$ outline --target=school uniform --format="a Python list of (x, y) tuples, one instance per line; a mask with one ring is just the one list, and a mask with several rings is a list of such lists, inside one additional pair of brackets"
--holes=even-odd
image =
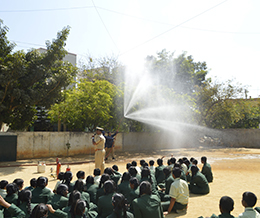
[(81, 191), (80, 190), (81, 196), (81, 200), (84, 200), (86, 203), (88, 208), (89, 208), (90, 202), (90, 197), (89, 193)]
[(124, 182), (120, 182), (122, 183), (118, 185), (118, 192), (123, 194), (127, 200), (129, 197), (129, 193), (130, 193), (132, 189), (131, 189), (129, 181), (122, 181)]
[(254, 209), (251, 207), (246, 207), (244, 212), (239, 215), (238, 218), (260, 218), (260, 216), (259, 212), (258, 212)]
[[(111, 214), (105, 218), (118, 218), (117, 214), (113, 211), (112, 214)], [(134, 215), (131, 213), (127, 211), (126, 212), (126, 217), (129, 218), (134, 218)], [(122, 215), (121, 216), (119, 215), (120, 218), (124, 218), (124, 216), (123, 212), (118, 211), (120, 212), (117, 213)]]
[(213, 176), (210, 164), (206, 163), (203, 164), (205, 165), (203, 165), (201, 173), (205, 175), (206, 178), (209, 183), (212, 182), (213, 182)]
[(6, 197), (7, 193), (5, 189), (0, 189), (0, 194), (4, 199)]
[(94, 185), (95, 183), (98, 187), (101, 179), (101, 175), (97, 175), (99, 176), (95, 176), (94, 179)]
[(54, 194), (50, 190), (45, 187), (44, 188), (38, 187), (36, 187), (32, 192), (32, 197), (31, 202), (34, 203), (42, 203), (46, 204), (47, 202), (51, 200)]
[(102, 187), (97, 189), (96, 198), (96, 204), (98, 204), (99, 198), (105, 194), (104, 188)]
[(130, 212), (133, 212), (133, 203), (132, 205), (133, 200), (139, 197), (139, 192), (140, 194), (139, 187), (135, 188), (137, 189), (131, 189), (131, 190), (129, 194), (129, 198), (127, 200), (130, 205), (130, 209), (129, 207)]
[(115, 193), (111, 193), (104, 195), (99, 198), (98, 201), (98, 214), (100, 218), (105, 218), (110, 215), (113, 211), (112, 198), (114, 194)]
[[(219, 215), (212, 214), (210, 217), (211, 218), (236, 218), (234, 216), (228, 213), (223, 213)], [(197, 217), (199, 218), (203, 218), (203, 216), (199, 216), (201, 217)]]
[[(25, 217), (25, 218), (29, 218), (30, 216), (30, 214), (28, 214), (28, 203), (26, 202), (22, 202), (18, 207), (26, 214)], [(35, 204), (31, 203), (31, 213), (32, 211), (34, 208), (34, 207), (38, 205), (39, 204)]]
[(201, 173), (199, 172), (197, 172), (196, 175), (192, 176), (191, 179), (190, 183), (189, 188), (191, 192), (191, 193), (198, 194), (208, 194), (210, 190), (209, 187), (206, 177)]
[(121, 176), (122, 176), (120, 172), (114, 170), (114, 173), (111, 177), (111, 178), (116, 184), (117, 186), (119, 182), (121, 178)]
[(95, 205), (96, 203), (96, 199), (98, 187), (96, 184), (87, 184), (86, 188), (86, 192), (89, 194), (90, 198), (90, 202), (94, 203)]
[(163, 172), (163, 170), (165, 167), (166, 166), (162, 165), (155, 168), (155, 176), (158, 186), (162, 187), (160, 185), (160, 184), (164, 184), (165, 180), (165, 176)]
[[(140, 182), (140, 184), (144, 181), (148, 181), (151, 185), (152, 191), (152, 194), (157, 195), (159, 197), (160, 197), (158, 191), (156, 184), (153, 180), (152, 183), (152, 185), (150, 181), (147, 177), (143, 177)], [(151, 179), (152, 181), (152, 178)]]
[[(9, 208), (5, 208), (6, 212), (7, 210), (10, 215), (9, 217), (16, 218), (25, 218), (26, 214), (18, 207), (14, 204), (12, 203), (10, 207)], [(1, 210), (0, 212), (0, 218), (4, 218), (8, 216), (5, 216), (2, 212)]]
[(155, 175), (155, 167), (154, 166), (150, 166), (149, 169), (150, 169), (150, 173), (153, 175)]
[(162, 209), (160, 200), (158, 196), (156, 195), (149, 195), (145, 194), (140, 197), (133, 200), (133, 206), (135, 218), (158, 218), (163, 218), (163, 211)]
[[(18, 196), (15, 192), (14, 194), (8, 196), (8, 195), (3, 199), (10, 204), (13, 204), (17, 206), (18, 200)], [(4, 213), (3, 211), (4, 217), (12, 217), (11, 213), (10, 212), (7, 208), (4, 208)]]
[(159, 192), (161, 199), (162, 202), (169, 201), (170, 199), (169, 193), (171, 185), (174, 181), (174, 177), (173, 179), (172, 175), (169, 175), (165, 180), (165, 191), (163, 192)]

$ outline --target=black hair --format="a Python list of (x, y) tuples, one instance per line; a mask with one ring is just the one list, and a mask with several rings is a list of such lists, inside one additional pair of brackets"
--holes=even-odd
[(64, 175), (64, 181), (63, 179), (62, 184), (66, 184), (68, 188), (69, 186), (70, 188), (70, 183), (72, 179), (73, 176), (71, 171), (66, 171)]
[(142, 167), (145, 162), (145, 160), (143, 159), (141, 161), (140, 159), (140, 164)]
[(172, 174), (177, 178), (179, 178), (181, 175), (182, 170), (180, 168), (176, 167), (174, 167), (172, 171)]
[(137, 162), (136, 161), (132, 161), (131, 165), (133, 166), (137, 166)]
[(171, 164), (171, 162), (169, 158), (167, 161), (167, 165), (170, 166)]
[(35, 186), (42, 188), (44, 188), (47, 184), (47, 182), (46, 177), (39, 177), (37, 180), (37, 185)]
[(170, 162), (171, 164), (175, 164), (176, 162), (176, 158), (172, 157), (171, 159), (170, 157)]
[(59, 184), (59, 186), (57, 188), (57, 194), (58, 194), (65, 197), (67, 196), (68, 186), (65, 184)]
[(143, 181), (140, 185), (139, 190), (140, 188), (140, 192), (139, 196), (142, 196), (144, 194), (151, 195), (152, 193), (151, 184), (147, 181)]
[(84, 177), (85, 177), (85, 172), (83, 171), (78, 171), (76, 175), (76, 176), (78, 179)]
[(146, 162), (143, 163), (143, 168), (147, 167), (148, 169), (148, 163)]
[(175, 163), (174, 166), (174, 168), (178, 168), (182, 169), (181, 164), (179, 163)]
[(75, 183), (74, 188), (74, 190), (78, 190), (78, 191), (82, 192), (84, 188), (84, 184), (83, 181), (79, 180), (78, 179)]
[(40, 218), (47, 217), (48, 211), (49, 211), (47, 206), (45, 204), (41, 203), (36, 206), (34, 208), (31, 215), (32, 218)]
[(130, 173), (128, 172), (124, 172), (122, 176), (121, 183), (124, 181), (129, 181), (131, 177)]
[(36, 178), (32, 178), (30, 181), (30, 186), (35, 188), (37, 185), (37, 179)]
[(184, 163), (185, 160), (188, 160), (187, 157), (183, 157), (182, 159)]
[(223, 196), (222, 198), (221, 196), (220, 202), (219, 204), (221, 209), (223, 213), (230, 213), (234, 208), (234, 203), (233, 199), (227, 196)]
[(116, 190), (115, 182), (112, 180), (107, 180), (104, 184), (104, 189), (105, 195), (112, 193)]
[(168, 177), (171, 173), (171, 168), (169, 167), (165, 167), (163, 170), (163, 172), (166, 178), (167, 177), (168, 179)]
[(178, 162), (180, 165), (183, 164), (183, 159), (181, 158), (177, 160), (179, 161)]
[(199, 162), (195, 159), (191, 162), (195, 165), (199, 164), (197, 163)]
[(137, 173), (137, 171), (135, 167), (130, 167), (128, 171), (132, 177), (135, 177)]
[(105, 167), (104, 173), (105, 173), (111, 176), (112, 175), (114, 174), (113, 169), (109, 167), (107, 167), (106, 169)]
[(196, 166), (191, 166), (191, 170), (192, 176), (193, 177), (196, 175), (199, 170), (200, 169)]
[(64, 180), (64, 175), (65, 173), (64, 172), (60, 172), (58, 175), (58, 179), (60, 180)]
[(141, 178), (146, 178), (144, 177), (148, 178), (149, 181), (152, 185), (153, 183), (151, 178), (151, 174), (149, 168), (143, 168), (141, 174)]
[(130, 178), (129, 183), (134, 185), (134, 189), (138, 188), (139, 184), (139, 180), (135, 177), (131, 177), (133, 178)]
[(31, 191), (27, 189), (28, 190), (21, 190), (18, 194), (18, 202), (17, 207), (18, 205), (19, 207), (20, 203), (25, 202), (27, 203), (27, 212), (30, 216), (32, 212), (31, 205), (31, 201), (32, 195)]
[(94, 184), (94, 177), (90, 175), (86, 178), (86, 184)]
[(190, 160), (190, 162), (194, 162), (192, 161), (196, 158), (191, 157)]
[(184, 163), (184, 165), (185, 163), (188, 168), (190, 165), (190, 161), (187, 159), (183, 161)]
[(126, 164), (126, 168), (128, 171), (130, 167), (133, 166), (135, 166), (130, 163), (128, 163)]
[(115, 193), (117, 194), (114, 194), (112, 198), (112, 202), (114, 207), (113, 211), (115, 212), (117, 218), (127, 218), (127, 212), (126, 214), (127, 209), (126, 205), (127, 203), (125, 198), (123, 194), (119, 193)]
[(3, 189), (7, 186), (8, 182), (7, 180), (1, 180), (0, 183), (0, 188)]
[(75, 204), (75, 202), (79, 199), (81, 199), (81, 193), (79, 191), (75, 190), (73, 191), (72, 192), (69, 197), (68, 204), (68, 206), (70, 206), (74, 204)]
[(75, 215), (82, 216), (84, 218), (86, 218), (86, 215), (84, 213), (86, 206), (86, 202), (84, 200), (78, 199), (71, 207), (70, 211), (71, 215), (72, 218), (74, 218), (77, 216)]
[(157, 158), (157, 163), (159, 166), (163, 165), (163, 159), (159, 158), (158, 160)]
[(119, 169), (117, 165), (113, 165), (112, 168), (113, 170), (118, 171)]
[(155, 162), (153, 161), (155, 160), (150, 160), (149, 163), (150, 166), (153, 166)]
[(94, 173), (93, 171), (94, 176), (102, 175), (101, 174), (101, 170), (98, 168), (94, 169)]
[(7, 183), (6, 189), (7, 195), (5, 196), (10, 196), (16, 193), (16, 191), (17, 193), (19, 189), (16, 183), (9, 183), (8, 185)]
[(12, 182), (15, 183), (16, 183), (19, 189), (22, 189), (23, 188), (24, 180), (19, 178), (16, 179)]
[(207, 161), (207, 157), (206, 156), (202, 156), (201, 158), (201, 162), (202, 160), (205, 164)]
[(110, 175), (103, 173), (105, 174), (102, 174), (99, 185), (99, 188), (101, 188), (106, 181), (110, 179)]
[(257, 200), (257, 198), (255, 194), (251, 192), (244, 192), (242, 196), (242, 201), (243, 199), (248, 207), (252, 207), (256, 204)]

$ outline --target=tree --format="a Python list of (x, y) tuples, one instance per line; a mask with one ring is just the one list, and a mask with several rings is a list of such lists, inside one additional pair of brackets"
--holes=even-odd
[(119, 120), (117, 116), (118, 114), (120, 116), (122, 105), (118, 106), (116, 103), (117, 99), (123, 98), (123, 92), (114, 85), (105, 80), (98, 80), (91, 82), (86, 80), (82, 80), (78, 85), (78, 87), (71, 90), (66, 90), (64, 93), (64, 101), (53, 105), (49, 113), (52, 121), (56, 123), (58, 119), (66, 119), (66, 124), (69, 130), (74, 131), (83, 131), (87, 128), (88, 131), (93, 131), (97, 126), (101, 126), (107, 129), (115, 129), (114, 125), (118, 124)]
[(25, 129), (33, 122), (36, 113), (35, 106), (43, 106), (48, 109), (53, 103), (59, 101), (61, 94), (61, 90), (68, 86), (72, 81), (78, 70), (69, 63), (62, 61), (62, 60), (66, 53), (64, 46), (69, 33), (69, 27), (64, 28), (61, 32), (58, 32), (57, 37), (52, 43), (48, 41), (46, 43), (47, 49), (46, 53), (41, 54), (37, 50), (33, 49), (27, 52), (21, 51), (12, 52), (14, 45), (8, 41), (6, 36), (8, 29), (1, 21), (0, 24), (0, 45), (1, 43), (0, 52), (0, 124), (7, 123), (13, 129)]

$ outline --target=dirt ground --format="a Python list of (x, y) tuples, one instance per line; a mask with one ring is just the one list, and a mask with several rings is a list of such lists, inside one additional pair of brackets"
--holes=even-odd
[[(212, 167), (214, 178), (213, 183), (210, 183), (210, 193), (206, 195), (201, 196), (190, 194), (190, 196), (187, 213), (173, 214), (168, 215), (169, 218), (173, 217), (194, 218), (201, 216), (210, 216), (212, 213), (219, 214), (219, 210), (218, 206), (220, 197), (226, 195), (232, 197), (235, 203), (235, 207), (232, 213), (234, 216), (238, 216), (244, 209), (241, 204), (241, 197), (243, 192), (250, 191), (254, 193), (259, 197), (260, 195), (259, 175), (260, 161), (260, 149), (229, 148), (198, 147), (200, 148), (176, 149), (171, 149), (156, 151), (151, 151), (140, 153), (117, 152), (117, 156), (116, 160), (107, 162), (105, 167), (110, 167), (115, 164), (119, 165), (119, 170), (122, 174), (125, 170), (126, 163), (136, 160), (145, 159), (147, 162), (152, 159), (156, 161), (157, 158), (164, 156), (164, 165), (172, 154), (177, 159), (184, 156), (188, 158), (193, 157), (199, 161), (201, 156), (207, 156), (208, 160)], [(22, 160), (14, 162), (0, 162), (0, 180), (4, 179), (11, 182), (16, 178), (23, 178), (27, 187), (28, 187), (30, 179), (34, 177), (36, 178), (42, 175), (49, 178), (49, 187), (53, 189), (57, 181), (57, 180), (51, 177), (51, 167), (55, 171), (57, 166), (49, 164), (55, 164), (56, 158), (49, 158), (38, 160)], [(75, 175), (78, 170), (82, 170), (86, 172), (86, 175), (92, 174), (94, 168), (93, 155), (86, 155), (84, 156), (60, 158), (62, 165), (61, 170), (65, 171), (67, 166), (66, 163), (70, 164), (71, 171)], [(37, 173), (37, 166), (38, 161), (45, 161), (47, 165), (45, 173)], [(260, 201), (255, 205), (260, 207)], [(201, 164), (198, 164), (199, 168), (201, 169)], [(76, 180), (75, 176), (72, 180)]]

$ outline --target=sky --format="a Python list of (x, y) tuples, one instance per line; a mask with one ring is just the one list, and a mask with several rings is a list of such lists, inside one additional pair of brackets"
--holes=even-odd
[(231, 79), (248, 87), (250, 97), (260, 97), (260, 74), (259, 69), (260, 47), (259, 39), (260, 33), (260, 12), (260, 0), (254, 0), (165, 0), (82, 0), (47, 0), (43, 1), (27, 0), (0, 0), (0, 18), (9, 29), (7, 37), (11, 41), (16, 43), (16, 50), (44, 47), (46, 41), (54, 39), (59, 31), (69, 25), (71, 29), (66, 45), (67, 51), (77, 54), (77, 60), (82, 61), (89, 55), (95, 58), (114, 55), (123, 63), (127, 65), (139, 65), (147, 55), (155, 55), (164, 49), (170, 52), (175, 52), (176, 56), (184, 51), (193, 56), (195, 61), (205, 61), (209, 69), (208, 77), (210, 77), (215, 81), (226, 81)]

